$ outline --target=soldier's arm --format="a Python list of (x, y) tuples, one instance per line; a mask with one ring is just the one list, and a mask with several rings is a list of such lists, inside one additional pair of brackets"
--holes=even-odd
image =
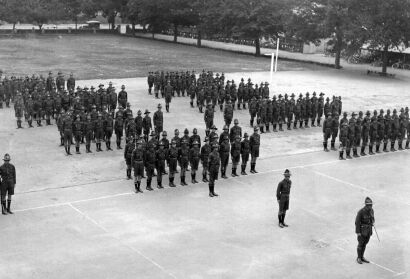
[(16, 171), (14, 166), (12, 166), (13, 181), (13, 184), (16, 184)]
[(355, 221), (355, 233), (359, 235), (361, 232), (360, 223), (361, 225), (361, 212), (360, 210), (357, 214)]
[(277, 200), (279, 201), (281, 196), (282, 183), (280, 182), (278, 185), (276, 195)]

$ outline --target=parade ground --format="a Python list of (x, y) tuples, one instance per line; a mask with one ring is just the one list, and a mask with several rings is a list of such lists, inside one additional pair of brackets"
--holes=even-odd
[[(410, 150), (385, 153), (342, 161), (338, 160), (338, 151), (323, 152), (321, 127), (262, 134), (260, 155), (256, 167), (258, 174), (217, 180), (215, 190), (220, 197), (209, 198), (207, 183), (191, 184), (187, 174), (188, 187), (179, 186), (179, 174), (175, 178), (176, 188), (168, 188), (168, 176), (163, 177), (165, 189), (145, 192), (145, 179), (142, 183), (144, 194), (135, 194), (133, 181), (126, 178), (123, 150), (95, 153), (95, 143), (89, 155), (81, 145), (81, 155), (66, 156), (55, 125), (32, 128), (17, 129), (13, 109), (0, 109), (0, 154), (9, 153), (17, 171), (16, 194), (13, 198), (14, 215), (0, 216), (0, 278), (207, 278), (410, 278), (410, 235), (410, 177), (408, 173)], [(279, 61), (279, 72), (274, 74), (270, 86), (271, 94), (325, 92), (325, 97), (342, 96), (343, 112), (400, 108), (410, 105), (409, 77), (405, 74), (390, 78), (370, 77), (360, 70), (344, 71), (300, 63)], [(101, 69), (102, 77), (96, 74), (87, 76), (77, 55), (73, 59), (78, 62), (69, 70), (80, 70), (82, 78), (76, 84), (89, 86), (112, 81), (117, 89), (125, 84), (133, 112), (147, 109), (154, 112), (158, 103), (164, 105), (164, 101), (147, 94), (147, 83), (143, 73), (164, 68), (176, 70), (204, 69), (225, 72), (228, 79), (252, 78), (253, 82), (270, 81), (268, 58), (251, 64), (254, 57), (234, 54), (224, 64), (225, 51), (215, 55), (214, 61), (222, 61), (214, 68), (203, 52), (218, 52), (213, 50), (198, 50), (199, 60), (189, 60), (191, 64), (188, 68), (179, 59), (184, 52), (196, 48), (148, 41), (152, 44), (178, 49), (178, 59), (157, 65), (150, 63), (136, 68), (131, 63), (127, 66), (135, 77), (128, 72), (121, 73), (120, 63), (110, 70), (106, 62), (99, 68), (95, 61), (84, 66), (88, 69)], [(164, 113), (164, 127), (170, 138), (175, 129), (197, 128), (202, 140), (205, 134), (203, 116), (196, 108), (190, 108), (188, 97), (177, 97), (172, 100), (170, 113)], [(362, 207), (367, 196), (373, 199), (378, 238), (374, 233), (364, 254), (372, 263), (360, 265), (356, 263), (357, 243), (354, 224), (357, 211)], [(286, 168), (292, 172), (292, 185), (289, 210), (286, 217), (289, 228), (278, 228), (276, 190)], [(248, 110), (234, 110), (234, 118), (238, 118), (244, 132), (251, 133)], [(47, 62), (35, 68), (28, 67), (30, 73), (47, 73), (51, 66)], [(24, 68), (16, 62), (2, 69), (21, 73)], [(215, 120), (219, 133), (223, 123), (223, 114), (217, 109)], [(65, 64), (55, 64), (51, 70), (67, 72)], [(111, 79), (107, 77), (116, 70)]]

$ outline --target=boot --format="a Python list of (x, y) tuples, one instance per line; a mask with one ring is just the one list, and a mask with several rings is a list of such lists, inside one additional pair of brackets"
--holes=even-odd
[(288, 227), (288, 225), (284, 222), (286, 214), (285, 216), (285, 212), (283, 215), (282, 213), (282, 224), (284, 227)]
[(358, 254), (357, 258), (357, 262), (358, 264), (362, 264), (363, 263), (361, 257), (362, 259), (361, 253), (361, 249), (357, 248), (357, 256)]
[(315, 122), (313, 118), (311, 121), (311, 127), (316, 127), (315, 123), (314, 125)]
[(240, 110), (241, 110), (240, 103), (237, 104), (237, 109)]
[(291, 124), (289, 121), (287, 124), (287, 130), (291, 130)]
[(90, 145), (88, 144), (86, 144), (86, 153), (91, 153), (90, 149)]
[(344, 156), (343, 158), (343, 154), (344, 152), (343, 151), (339, 151), (339, 160), (345, 160)]
[(245, 111), (246, 107), (246, 103), (243, 103), (243, 108)]
[(173, 183), (174, 181), (174, 177), (169, 177), (169, 186), (171, 187), (175, 187), (177, 186)]
[(279, 126), (279, 131), (283, 131), (282, 125), (284, 124), (280, 123)]
[(357, 150), (355, 147), (353, 150), (353, 157), (358, 158), (356, 157), (360, 157), (359, 156), (357, 152)]
[(199, 183), (196, 179), (196, 174), (197, 173), (193, 174), (194, 181), (195, 185), (197, 183)]
[(335, 144), (336, 143), (332, 141), (331, 144), (331, 150), (336, 151)]
[(402, 142), (403, 141), (399, 142), (399, 146), (398, 150), (403, 150), (403, 147)]
[(72, 155), (70, 152), (71, 146), (70, 148), (70, 144), (67, 148), (68, 152), (68, 155)]
[(303, 129), (303, 121), (301, 121), (300, 120), (299, 125), (300, 123), (299, 128)]
[(264, 128), (263, 124), (260, 128), (260, 132), (263, 133), (264, 133)]
[(2, 214), (5, 215), (7, 215), (6, 202), (7, 201), (1, 201), (2, 210)]
[(380, 153), (380, 149), (379, 151), (380, 147), (380, 144), (376, 144), (376, 153)]
[(284, 228), (284, 226), (282, 224), (282, 215), (278, 215), (278, 221), (279, 219), (278, 225), (280, 228)]
[(162, 186), (162, 182), (158, 182), (157, 187), (158, 189), (162, 189), (165, 187)]
[(225, 179), (229, 178), (226, 176), (226, 168), (223, 168), (223, 170), (221, 170), (222, 176), (221, 177)]
[(99, 143), (96, 143), (96, 152), (97, 152), (101, 151), (99, 149)]
[(136, 183), (134, 183), (135, 189), (135, 193), (136, 193), (140, 192), (138, 190), (138, 184)]
[(242, 165), (241, 168), (241, 175), (247, 175), (246, 170), (245, 172), (246, 168), (246, 165)]
[(29, 127), (30, 128), (34, 128), (32, 125), (32, 120), (30, 120), (28, 121)]
[(323, 143), (324, 149), (325, 152), (329, 152), (328, 148), (327, 147), (327, 142), (325, 142)]
[(266, 127), (266, 132), (270, 132), (269, 128), (269, 124), (264, 126)]
[(209, 186), (209, 197), (214, 197), (212, 188), (214, 187), (210, 185)]
[(321, 123), (320, 125), (321, 120), (319, 117), (317, 120), (317, 126), (320, 127), (321, 127)]
[(346, 156), (347, 154), (346, 158), (348, 159), (352, 159), (352, 157), (350, 155), (350, 148), (348, 151), (347, 149)]
[(149, 178), (148, 180), (147, 178), (147, 183), (146, 190), (150, 191), (154, 191), (153, 190), (151, 187), (151, 178)]
[(60, 138), (60, 146), (64, 146), (64, 139), (62, 138)]
[(191, 183), (194, 184), (196, 183), (194, 178), (194, 174), (191, 173)]
[(276, 125), (277, 127), (277, 124), (273, 124), (273, 132), (277, 132)]
[(293, 129), (297, 129), (297, 121), (294, 121), (293, 128)]
[(253, 127), (254, 120), (252, 118), (250, 121), (250, 126)]
[(131, 170), (129, 169), (126, 170), (127, 178), (129, 181), (131, 178)]
[(186, 186), (186, 183), (185, 185), (184, 178), (186, 177), (181, 176), (180, 179), (180, 185), (182, 186)]
[(373, 151), (373, 144), (370, 144), (369, 147), (369, 155), (374, 155), (375, 153)]
[(384, 152), (389, 152), (387, 149), (387, 142), (384, 142), (383, 151)]
[(406, 141), (405, 148), (405, 149), (409, 149), (409, 141)]
[(391, 142), (391, 147), (390, 151), (394, 152), (397, 150), (394, 148), (395, 142)]
[(365, 146), (363, 146), (361, 147), (361, 151), (360, 155), (362, 156), (366, 156), (367, 154), (363, 151), (365, 150)]
[(236, 177), (238, 175), (235, 174), (235, 170), (236, 169), (232, 168), (232, 172), (231, 175), (232, 177)]
[(80, 147), (76, 147), (76, 154), (81, 154), (79, 148)]
[(219, 196), (219, 195), (215, 193), (214, 189), (214, 185), (212, 185), (212, 194), (215, 198), (215, 196)]

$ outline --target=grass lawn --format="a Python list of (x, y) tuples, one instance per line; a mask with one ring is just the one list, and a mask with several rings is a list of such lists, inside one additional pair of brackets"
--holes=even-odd
[[(30, 35), (26, 38), (0, 38), (0, 61), (2, 61), (0, 68), (8, 74), (21, 75), (28, 75), (40, 73), (47, 74), (49, 70), (56, 72), (62, 70), (67, 76), (70, 71), (74, 72), (78, 79), (99, 79), (141, 77), (147, 76), (147, 72), (159, 70), (170, 71), (190, 70), (202, 71), (202, 69), (212, 70), (216, 72), (241, 72), (270, 71), (270, 60), (264, 57), (257, 58), (252, 56), (232, 53), (224, 51), (208, 49), (200, 49), (195, 47), (156, 41), (111, 35)], [(282, 71), (291, 70), (309, 70), (324, 69), (319, 66), (302, 63), (283, 61), (279, 61), (279, 66)]]

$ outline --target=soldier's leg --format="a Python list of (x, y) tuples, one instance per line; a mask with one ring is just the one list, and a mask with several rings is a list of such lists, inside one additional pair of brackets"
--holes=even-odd
[(317, 126), (320, 127), (321, 127), (321, 115), (318, 115), (317, 118)]
[(163, 188), (162, 183), (162, 171), (161, 167), (158, 167), (157, 170), (157, 187), (158, 189), (162, 189)]
[(396, 137), (395, 132), (393, 132), (390, 139), (391, 143), (389, 144), (391, 144), (391, 148), (390, 150), (394, 152), (395, 151), (396, 151), (395, 147)]
[(348, 139), (346, 144), (347, 144), (346, 154), (346, 158), (348, 159), (352, 159), (351, 155), (350, 157), (351, 149), (353, 141), (352, 139)]
[(80, 149), (79, 151), (80, 147), (80, 142), (81, 140), (80, 135), (75, 135), (75, 140), (76, 154), (80, 154)]
[(410, 131), (408, 128), (407, 135), (406, 144), (405, 145), (405, 149), (409, 149), (410, 147), (409, 148), (410, 140)]
[(314, 113), (311, 118), (311, 127), (316, 127), (315, 122), (316, 118), (315, 120), (316, 114)]
[(386, 134), (383, 141), (383, 152), (389, 152), (387, 149), (388, 141), (388, 137)]
[(208, 178), (207, 180), (208, 169), (206, 161), (204, 166), (204, 163), (203, 166), (203, 171), (202, 173), (203, 177), (202, 181), (205, 182), (209, 182)]
[(329, 152), (328, 147), (327, 149), (328, 143), (328, 135), (325, 131), (324, 133), (324, 138), (323, 143), (324, 151)]
[(180, 184), (181, 186), (185, 186), (186, 185), (185, 182), (185, 173), (186, 171), (182, 163), (181, 165), (181, 169), (180, 180)]
[(401, 130), (400, 135), (398, 138), (398, 150), (403, 150), (403, 143), (404, 131), (402, 131)]
[(345, 158), (344, 159), (344, 154), (345, 146), (343, 138), (340, 142), (339, 149), (339, 158), (340, 160), (344, 160)]

